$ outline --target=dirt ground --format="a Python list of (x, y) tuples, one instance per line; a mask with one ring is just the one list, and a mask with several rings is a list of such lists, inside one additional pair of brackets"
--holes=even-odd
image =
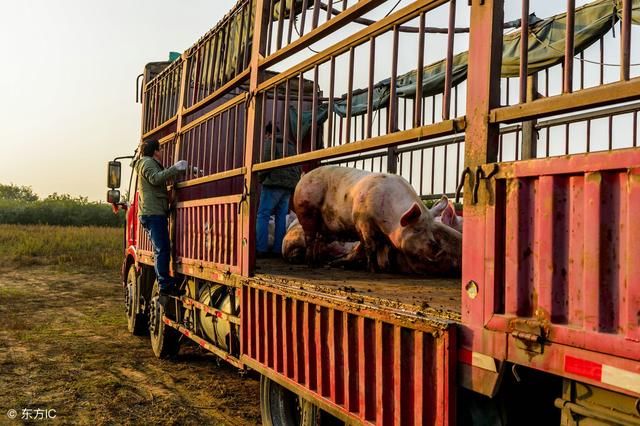
[[(194, 346), (183, 346), (177, 359), (169, 361), (155, 359), (148, 337), (134, 337), (128, 333), (118, 278), (116, 274), (67, 273), (48, 267), (0, 269), (0, 413), (0, 424), (20, 424), (23, 410), (55, 409), (56, 419), (44, 423), (71, 424), (168, 424), (254, 425), (260, 423), (258, 380), (251, 377), (242, 378), (234, 368), (225, 364), (217, 365), (215, 357)], [(11, 421), (6, 413), (15, 409), (18, 417)]]

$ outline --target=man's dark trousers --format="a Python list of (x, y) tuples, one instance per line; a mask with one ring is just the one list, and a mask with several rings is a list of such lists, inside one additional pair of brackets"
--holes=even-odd
[(160, 290), (168, 290), (173, 288), (174, 283), (172, 278), (169, 273), (170, 253), (170, 241), (168, 227), (168, 220), (166, 216), (162, 215), (144, 215), (140, 217), (140, 222), (144, 229), (148, 232), (154, 249), (155, 259), (155, 270), (159, 285)]

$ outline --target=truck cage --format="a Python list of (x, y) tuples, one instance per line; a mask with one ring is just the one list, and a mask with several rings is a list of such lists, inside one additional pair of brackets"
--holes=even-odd
[[(640, 152), (638, 148), (640, 84), (631, 46), (633, 26), (640, 24), (640, 3), (636, 0), (596, 0), (576, 8), (574, 0), (552, 17), (541, 19), (530, 13), (530, 0), (520, 0), (520, 20), (505, 22), (505, 1), (495, 0), (413, 0), (390, 5), (383, 0), (239, 0), (229, 13), (176, 61), (145, 68), (141, 140), (159, 139), (165, 165), (184, 158), (193, 167), (170, 187), (177, 200), (171, 219), (174, 271), (194, 282), (204, 281), (226, 286), (232, 311), (216, 308), (189, 296), (174, 300), (176, 317), (163, 316), (163, 323), (240, 369), (250, 368), (344, 421), (371, 424), (447, 424), (455, 422), (456, 385), (491, 397), (498, 391), (506, 365), (518, 365), (636, 398), (640, 397), (640, 267), (640, 224), (633, 213), (640, 210)], [(258, 198), (257, 173), (291, 165), (313, 166), (332, 164), (403, 175), (424, 200), (464, 196), (463, 266), (461, 279), (446, 281), (381, 277), (389, 293), (371, 294), (357, 284), (363, 275), (346, 273), (341, 281), (325, 277), (305, 278), (303, 272), (255, 260), (255, 214)], [(151, 243), (137, 222), (129, 226), (123, 278), (131, 266), (154, 265)], [(230, 325), (227, 349), (202, 337), (179, 313), (201, 312)], [(263, 158), (264, 128), (271, 121), (296, 148), (296, 155)], [(581, 412), (569, 395), (563, 392), (562, 415)], [(452, 301), (432, 302), (439, 291)], [(439, 42), (447, 48), (435, 53), (428, 49)]]

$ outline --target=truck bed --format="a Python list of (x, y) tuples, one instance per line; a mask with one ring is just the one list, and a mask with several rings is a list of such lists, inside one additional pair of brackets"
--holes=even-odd
[(280, 259), (259, 259), (256, 263), (254, 280), (280, 287), (307, 290), (328, 295), (335, 295), (345, 297), (351, 301), (372, 304), (378, 307), (388, 307), (407, 311), (421, 315), (449, 321), (460, 321), (461, 299), (461, 289), (460, 278), (434, 278), (394, 274), (387, 274), (348, 270), (327, 267), (311, 268), (305, 265), (295, 265), (289, 264)]

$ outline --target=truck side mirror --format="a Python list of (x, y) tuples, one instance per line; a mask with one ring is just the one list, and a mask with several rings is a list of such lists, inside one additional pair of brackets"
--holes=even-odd
[(108, 164), (108, 187), (112, 189), (119, 188), (121, 184), (121, 163), (118, 161), (110, 161)]
[(107, 202), (111, 204), (118, 204), (120, 201), (120, 191), (115, 189), (112, 189), (107, 191)]

